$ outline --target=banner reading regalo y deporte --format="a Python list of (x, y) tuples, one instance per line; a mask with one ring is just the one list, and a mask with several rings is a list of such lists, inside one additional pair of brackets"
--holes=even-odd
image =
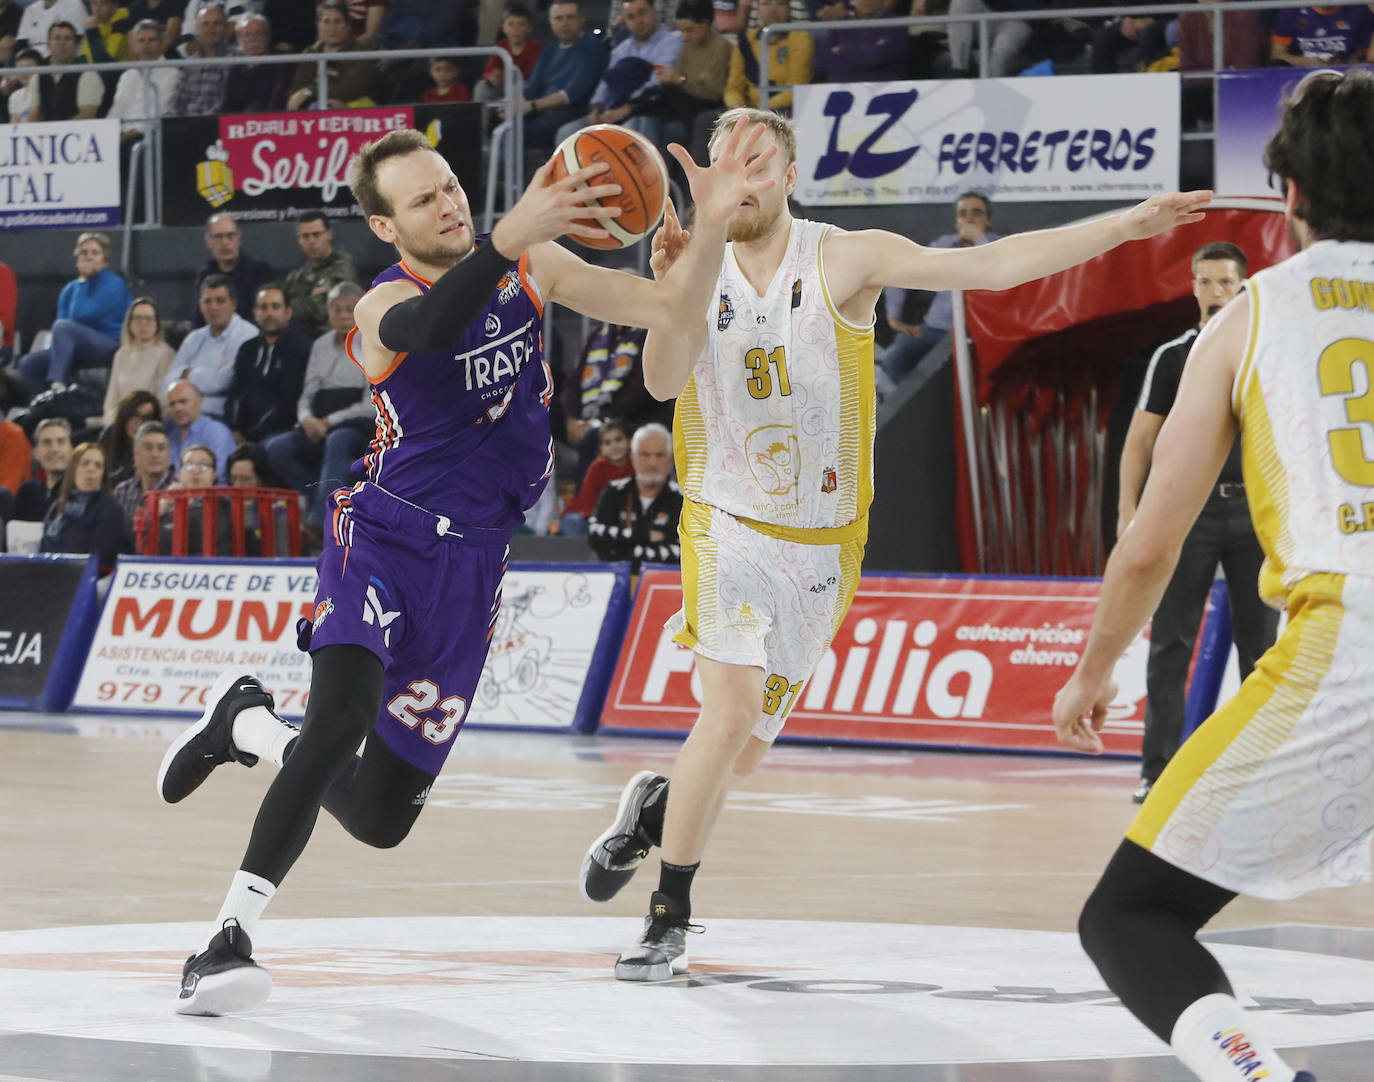
[(48, 228), (81, 229), (118, 224), (120, 183), (120, 126), (117, 118), (6, 125), (0, 137), (0, 229), (25, 229)]
[(1176, 72), (1095, 76), (838, 84), (795, 87), (794, 119), (798, 141), (797, 202), (812, 205), (863, 205), (887, 203), (948, 202), (971, 188), (1003, 201), (1087, 200), (1129, 200), (1176, 189), (1179, 177), (1180, 83)]

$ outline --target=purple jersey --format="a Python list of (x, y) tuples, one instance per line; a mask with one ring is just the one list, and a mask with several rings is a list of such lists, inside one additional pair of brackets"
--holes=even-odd
[[(467, 329), (450, 353), (399, 353), (388, 372), (369, 384), (377, 415), (377, 430), (368, 453), (354, 469), (365, 471), (368, 481), (412, 504), (466, 525), (509, 530), (523, 523), (523, 512), (536, 502), (552, 472), (553, 448), (547, 413), (554, 382), (542, 352), (542, 299), (528, 273), (528, 255), (522, 255), (517, 270), (504, 277), (481, 315)], [(405, 278), (427, 293), (430, 284), (400, 262), (380, 273), (373, 285)], [(356, 328), (345, 342), (350, 357), (361, 366), (361, 343), (355, 343)]]
[(1275, 42), (1286, 46), (1289, 54), (1338, 62), (1357, 61), (1362, 59), (1374, 28), (1374, 16), (1366, 6), (1344, 6), (1340, 7), (1311, 7), (1281, 10), (1272, 31)]

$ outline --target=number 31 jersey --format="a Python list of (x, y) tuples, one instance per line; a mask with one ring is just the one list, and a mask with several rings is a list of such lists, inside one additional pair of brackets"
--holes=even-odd
[(873, 329), (848, 323), (837, 311), (826, 288), (820, 248), (830, 225), (799, 219), (792, 221), (786, 254), (762, 297), (739, 269), (732, 243), (727, 245), (709, 320), (708, 343), (677, 402), (674, 428), (675, 460), (684, 497), (718, 508), (734, 516), (775, 527), (770, 533), (844, 527), (866, 516), (872, 498), (875, 419)]
[(1242, 425), (1244, 474), (1252, 518), (1266, 558), (1260, 577), (1260, 594), (1273, 604), (1285, 601), (1296, 584), (1307, 575), (1326, 573), (1371, 576), (1374, 565), (1374, 243), (1322, 241), (1253, 277), (1248, 285), (1252, 314), (1250, 340), (1233, 389), (1233, 408)]

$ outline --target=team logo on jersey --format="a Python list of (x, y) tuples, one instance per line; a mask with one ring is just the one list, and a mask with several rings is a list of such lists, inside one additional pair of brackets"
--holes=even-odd
[(793, 283), (790, 308), (794, 310), (798, 309), (802, 303), (802, 281), (799, 277)]
[(484, 325), (485, 334), (489, 338), (495, 337), (500, 334), (501, 329), (501, 325), (500, 321), (495, 314), (489, 313), (486, 317)]
[(733, 306), (727, 294), (721, 293), (717, 318), (717, 328), (719, 332), (725, 331), (733, 320), (735, 314)]
[(796, 489), (801, 462), (798, 440), (789, 425), (768, 425), (755, 430), (746, 438), (746, 455), (752, 473), (761, 490), (768, 495), (783, 496)]
[(500, 304), (505, 304), (514, 299), (520, 291), (520, 283), (518, 277), (507, 273), (502, 278), (498, 284), (498, 300)]
[(837, 473), (835, 467), (827, 467), (823, 470), (821, 487), (821, 491), (825, 493), (830, 493), (835, 491), (837, 487)]
[(332, 601), (332, 597), (328, 597), (323, 601), (318, 603), (315, 609), (312, 626), (312, 634), (318, 630), (324, 621), (334, 610), (334, 606)]

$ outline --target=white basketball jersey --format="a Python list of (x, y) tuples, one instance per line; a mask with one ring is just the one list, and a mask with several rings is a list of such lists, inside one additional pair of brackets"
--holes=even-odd
[(1322, 241), (1276, 266), (1256, 274), (1249, 282), (1252, 322), (1247, 352), (1233, 391), (1233, 406), (1242, 426), (1244, 474), (1252, 518), (1266, 557), (1259, 590), (1268, 601), (1282, 602), (1301, 579), (1315, 573), (1374, 575), (1374, 243)]
[(798, 219), (792, 221), (786, 254), (762, 297), (737, 266), (733, 244), (727, 245), (709, 323), (709, 340), (676, 404), (674, 454), (684, 496), (735, 515), (785, 529), (813, 530), (847, 526), (866, 515), (872, 498), (872, 455), (875, 427), (873, 328), (853, 325), (840, 316), (827, 294), (820, 247), (830, 225)]

